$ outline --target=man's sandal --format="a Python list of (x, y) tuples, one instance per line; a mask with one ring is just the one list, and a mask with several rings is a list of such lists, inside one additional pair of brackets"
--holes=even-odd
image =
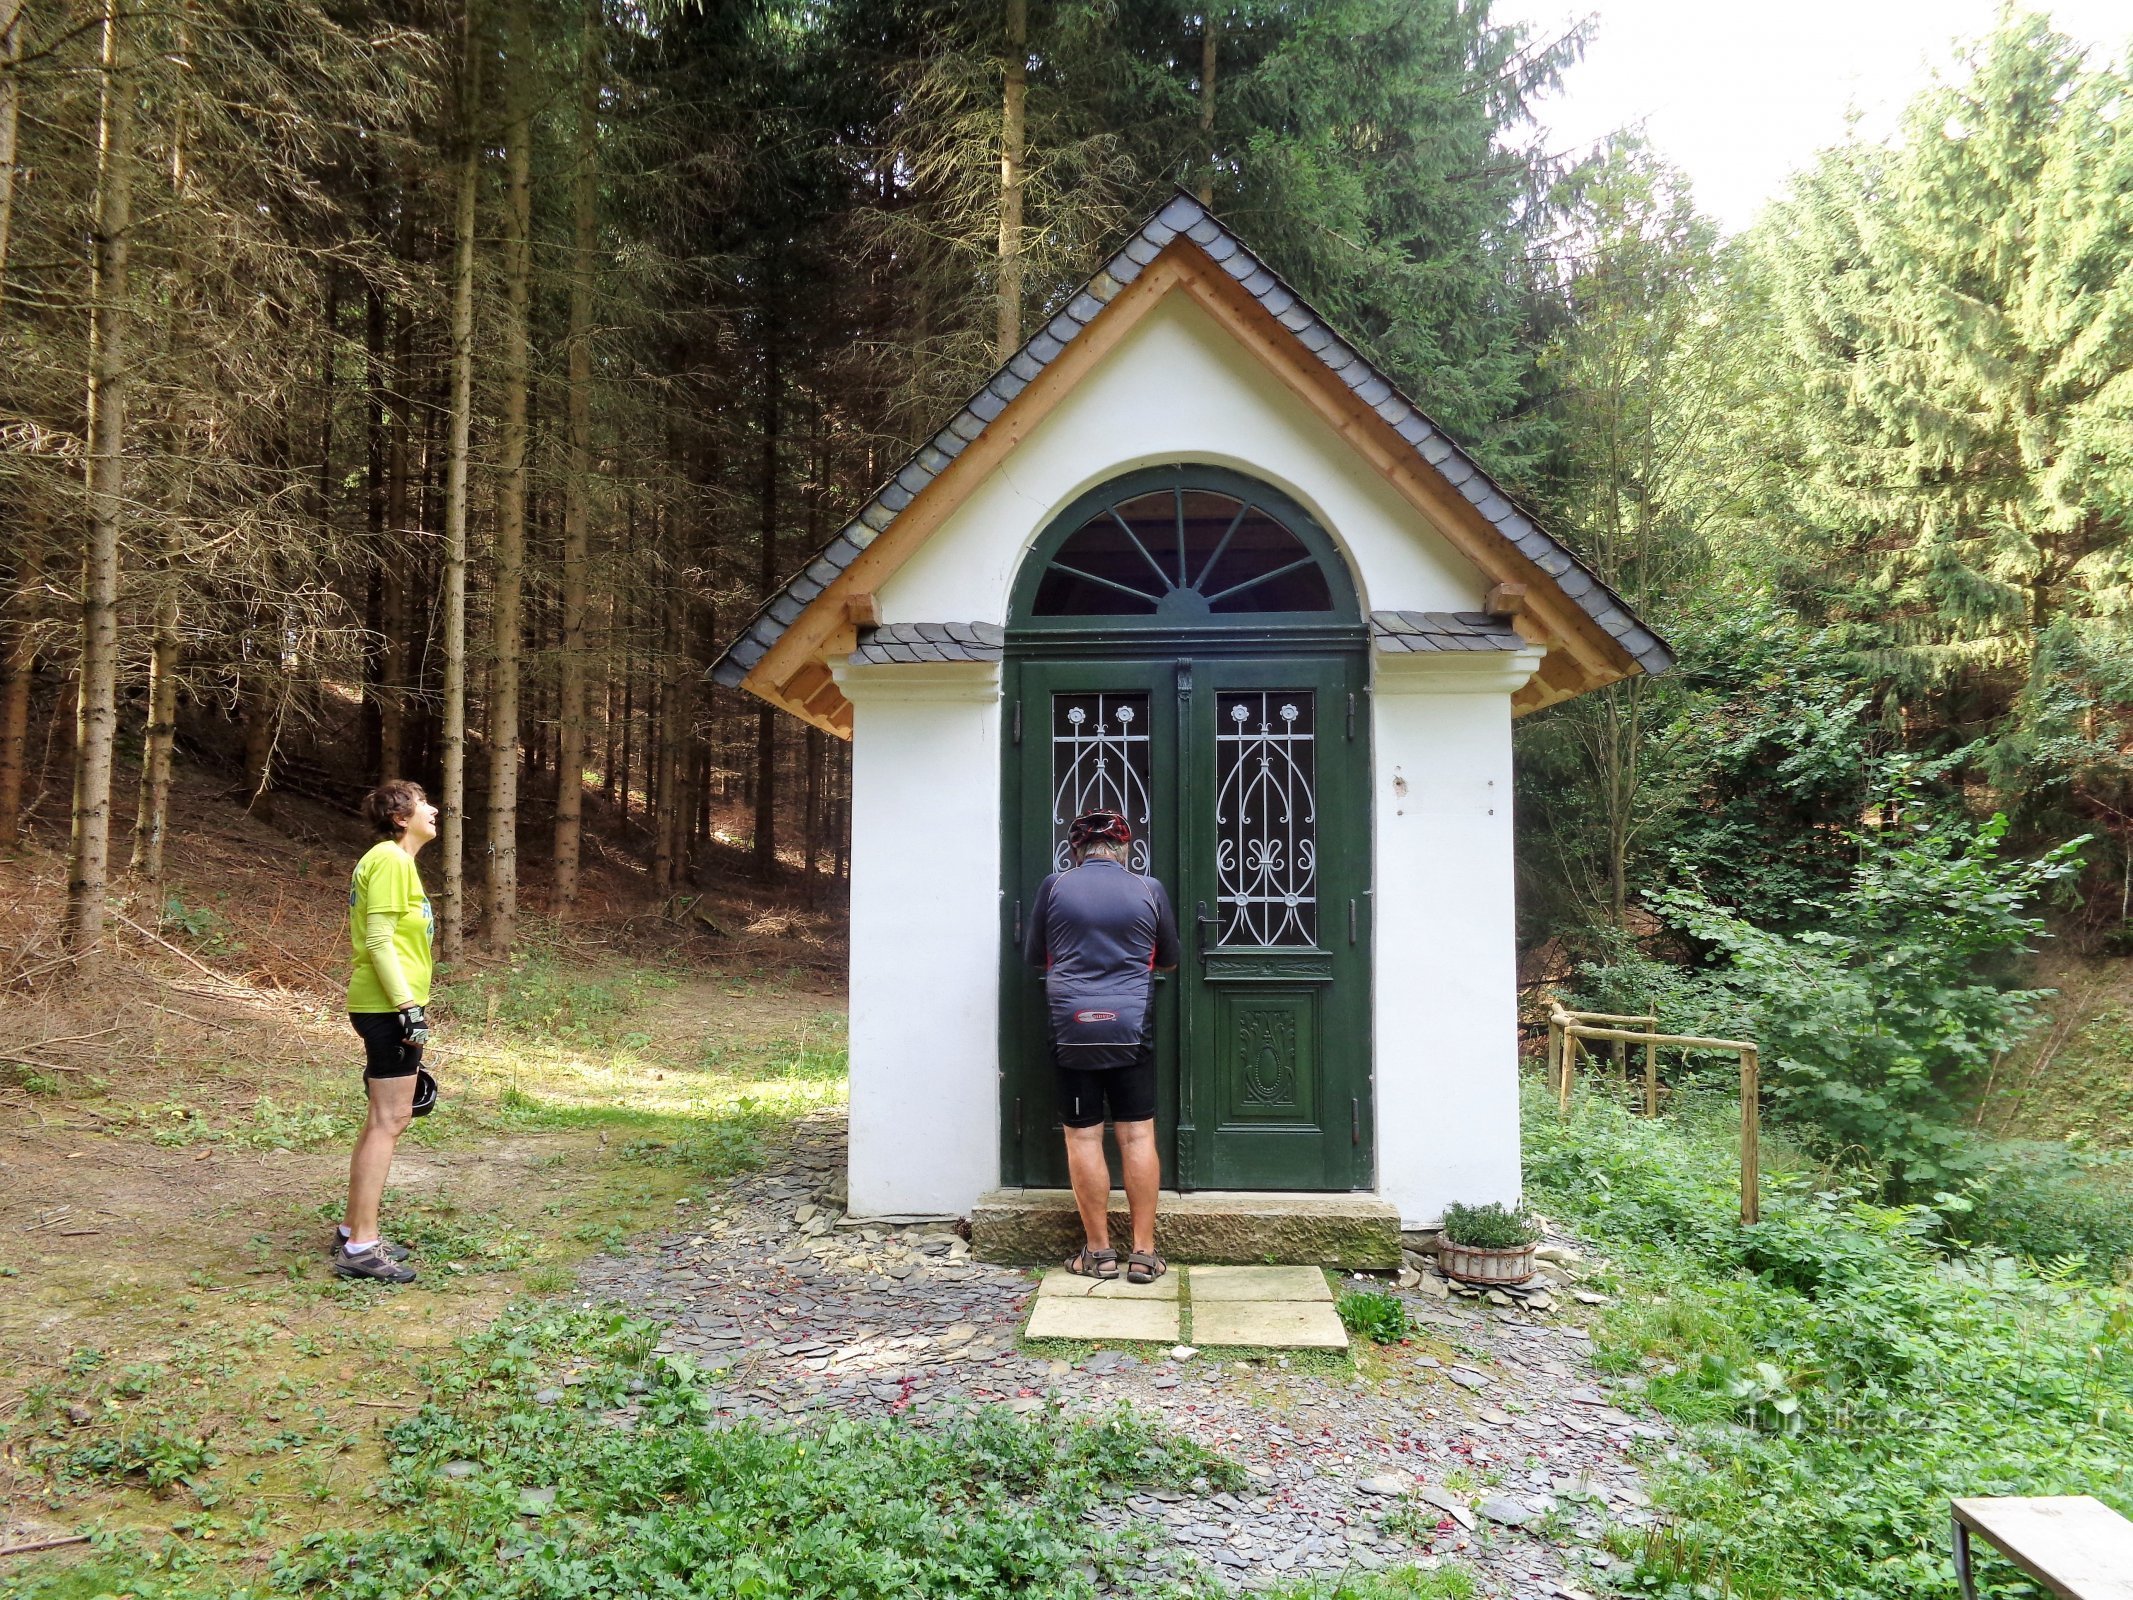
[(1064, 1270), (1074, 1275), (1108, 1281), (1119, 1277), (1119, 1257), (1114, 1249), (1093, 1249), (1086, 1246), (1063, 1263)]
[(1133, 1251), (1128, 1255), (1127, 1280), (1130, 1284), (1143, 1285), (1153, 1282), (1167, 1271), (1167, 1263), (1157, 1251)]

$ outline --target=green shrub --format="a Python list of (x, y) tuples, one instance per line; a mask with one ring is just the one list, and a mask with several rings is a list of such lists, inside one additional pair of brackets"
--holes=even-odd
[(1962, 818), (1920, 816), (1910, 794), (1898, 793), (1887, 802), (1901, 820), (1851, 838), (1859, 857), (1846, 893), (1812, 910), (1812, 927), (1784, 933), (1756, 926), (1697, 891), (1674, 890), (1657, 901), (1666, 919), (1709, 947), (1723, 963), (1704, 977), (1700, 1015), (1662, 1015), (1664, 1026), (1758, 1041), (1769, 1110), (1834, 1159), (1866, 1161), (1902, 1195), (1926, 1194), (1964, 1176), (1975, 1163), (1976, 1142), (1959, 1120), (1963, 1104), (1996, 1059), (2031, 1031), (2043, 992), (2007, 982), (2007, 965), (2043, 933), (2032, 904), (2046, 887), (2079, 871), (2079, 839), (2025, 862), (2000, 860), (2006, 817), (1975, 825)]
[(2041, 1263), (2077, 1262), (2093, 1276), (2108, 1278), (2133, 1256), (2133, 1160), (2122, 1154), (2086, 1155), (2049, 1141), (2002, 1141), (1979, 1145), (1978, 1170), (1957, 1194), (1940, 1198), (1951, 1234)]
[(1954, 1587), (1946, 1536), (1947, 1499), (1956, 1495), (2091, 1493), (2133, 1512), (2123, 1465), (2133, 1449), (2133, 1310), (2124, 1291), (2066, 1281), (1995, 1254), (1936, 1246), (1947, 1219), (1926, 1207), (1871, 1205), (1855, 1192), (1816, 1189), (1775, 1169), (1757, 1226), (1738, 1224), (1733, 1109), (1719, 1096), (1687, 1095), (1676, 1116), (1654, 1122), (1597, 1098), (1564, 1123), (1536, 1083), (1526, 1119), (1527, 1185), (1539, 1205), (1606, 1246), (1624, 1293), (1594, 1331), (1601, 1366), (1641, 1381), (1647, 1399), (1682, 1429), (1695, 1454), (1659, 1471), (1653, 1488), (1670, 1524), (1617, 1548), (1637, 1564), (1625, 1592), (1658, 1596), (1727, 1595), (1746, 1600), (1944, 1600)]
[(1380, 1344), (1395, 1344), (1409, 1335), (1410, 1327), (1405, 1307), (1396, 1295), (1383, 1291), (1351, 1291), (1340, 1298), (1337, 1309), (1343, 1325), (1352, 1333), (1359, 1333)]
[(1442, 1221), (1443, 1236), (1451, 1242), (1479, 1249), (1507, 1249), (1536, 1243), (1541, 1236), (1539, 1227), (1526, 1212), (1509, 1208), (1498, 1201), (1476, 1206), (1455, 1203), (1446, 1207)]

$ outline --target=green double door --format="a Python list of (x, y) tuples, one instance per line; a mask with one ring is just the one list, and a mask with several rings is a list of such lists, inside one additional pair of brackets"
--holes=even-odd
[(1162, 660), (1013, 660), (1007, 662), (1003, 914), (1010, 946), (1003, 966), (1001, 1080), (1004, 1177), (1009, 1184), (1063, 1188), (1067, 1179), (1047, 1041), (1042, 979), (1018, 960), (1023, 923), (1045, 874), (1066, 864), (1066, 826), (1078, 813), (1103, 806), (1127, 814), (1135, 833), (1133, 865), (1164, 884), (1177, 912), (1184, 954), (1175, 972), (1157, 975), (1158, 1139), (1168, 1188), (1342, 1191), (1371, 1186), (1368, 739), (1361, 652), (1292, 656), (1184, 655)]

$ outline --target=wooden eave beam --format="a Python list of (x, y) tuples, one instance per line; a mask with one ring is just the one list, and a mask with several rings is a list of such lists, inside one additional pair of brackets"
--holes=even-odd
[(829, 653), (830, 635), (849, 626), (847, 600), (875, 594), (936, 529), (1182, 279), (1185, 258), (1174, 243), (1129, 284), (1011, 401), (955, 459), (925, 486), (874, 541), (804, 609), (742, 683), (741, 687), (801, 715), (776, 689), (804, 665)]
[(898, 515), (800, 614), (742, 682), (741, 688), (839, 737), (850, 737), (851, 707), (817, 711), (808, 696), (795, 696), (803, 670), (854, 648), (855, 618), (880, 615), (874, 597), (883, 585), (988, 476), (1172, 289), (1183, 289), (1394, 488), (1426, 521), (1495, 585), (1517, 585), (1525, 591), (1513, 624), (1528, 641), (1550, 646), (1549, 664), (1576, 662), (1576, 684), (1538, 677), (1521, 695), (1543, 705), (1633, 675), (1642, 667), (1449, 485), (1415, 455), (1405, 439), (1308, 353), (1257, 301), (1190, 240), (1180, 236), (1110, 302)]
[(1180, 275), (1181, 286), (1386, 480), (1435, 529), (1495, 585), (1517, 585), (1525, 589), (1520, 620), (1530, 617), (1545, 627), (1547, 643), (1573, 655), (1592, 674), (1594, 688), (1640, 671), (1642, 667), (1562, 592), (1553, 579), (1501, 535), (1463, 496), (1416, 458), (1412, 447), (1372, 408), (1362, 403), (1329, 369), (1296, 346), (1295, 339), (1238, 282), (1191, 245), (1192, 254)]

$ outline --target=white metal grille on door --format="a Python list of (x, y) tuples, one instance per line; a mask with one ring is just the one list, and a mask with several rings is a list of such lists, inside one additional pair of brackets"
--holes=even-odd
[(1053, 865), (1059, 871), (1073, 865), (1066, 837), (1073, 818), (1092, 810), (1109, 809), (1126, 817), (1134, 833), (1129, 865), (1140, 873), (1149, 870), (1151, 819), (1149, 697), (1145, 692), (1056, 694), (1052, 697)]
[(1219, 944), (1244, 947), (1313, 946), (1317, 935), (1315, 700), (1310, 691), (1250, 691), (1219, 694), (1216, 709), (1217, 789), (1215, 808)]

